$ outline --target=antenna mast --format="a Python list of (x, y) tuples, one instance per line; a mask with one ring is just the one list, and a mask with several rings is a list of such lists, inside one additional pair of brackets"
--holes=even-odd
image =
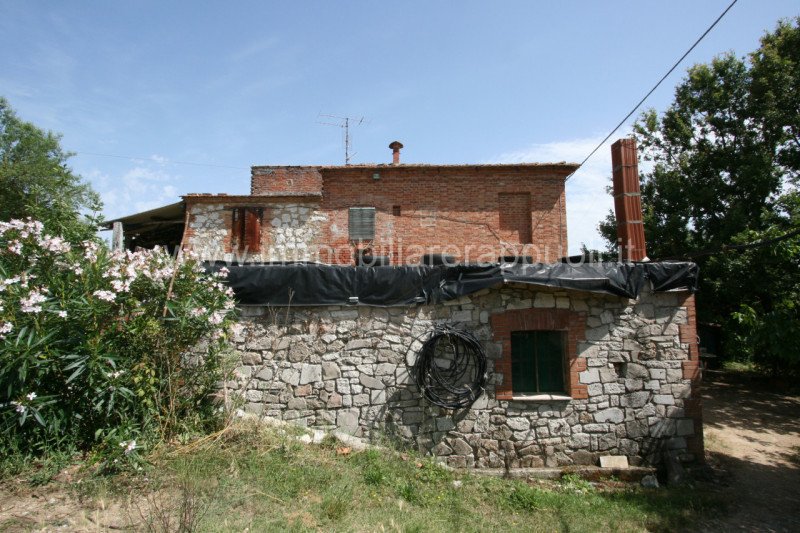
[(353, 126), (364, 124), (364, 117), (357, 118), (349, 117), (343, 117), (320, 113), (317, 118), (324, 117), (331, 118), (339, 120), (339, 123), (323, 122), (318, 121), (317, 123), (325, 125), (342, 127), (345, 152), (345, 165), (350, 165), (350, 158), (356, 154), (351, 152), (352, 143), (351, 139), (350, 130), (351, 122)]

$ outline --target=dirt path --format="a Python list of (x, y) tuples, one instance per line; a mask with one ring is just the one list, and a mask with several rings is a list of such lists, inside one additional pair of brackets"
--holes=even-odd
[(778, 388), (760, 380), (717, 372), (707, 372), (704, 378), (704, 405), (705, 437), (708, 462), (718, 474), (726, 496), (730, 502), (729, 510), (725, 518), (702, 529), (718, 531), (755, 531), (800, 532), (800, 395), (777, 392)]

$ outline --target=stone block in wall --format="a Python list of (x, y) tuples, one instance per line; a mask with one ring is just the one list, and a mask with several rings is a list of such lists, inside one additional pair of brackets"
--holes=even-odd
[(624, 419), (624, 414), (622, 410), (618, 408), (609, 408), (597, 412), (594, 416), (595, 421), (599, 423), (609, 422), (614, 423), (621, 423)]
[[(598, 325), (600, 326), (588, 328), (585, 333), (585, 337), (587, 341), (600, 341), (607, 340), (610, 334), (610, 331), (608, 325)], [(588, 325), (588, 319), (587, 322)]]
[(380, 390), (385, 388), (385, 384), (380, 380), (368, 375), (362, 373), (359, 377), (359, 382), (365, 387), (369, 389), (376, 389)]
[(622, 395), (620, 401), (620, 405), (624, 407), (639, 408), (643, 407), (650, 399), (651, 393), (646, 391), (638, 391)]
[(322, 379), (327, 380), (334, 380), (341, 377), (341, 371), (339, 367), (336, 363), (332, 362), (323, 362), (321, 366), (322, 374)]
[(625, 390), (632, 391), (642, 390), (644, 387), (644, 382), (640, 379), (635, 379), (625, 378)]
[(360, 427), (359, 422), (359, 409), (343, 409), (338, 411), (336, 421), (337, 428), (343, 432), (352, 435), (358, 435)]
[(283, 370), (281, 374), (281, 381), (294, 386), (299, 385), (300, 381), (300, 372), (296, 369), (292, 368), (288, 368)]
[(675, 399), (672, 395), (666, 394), (658, 394), (653, 396), (652, 400), (655, 404), (662, 405), (675, 405)]
[(589, 384), (596, 383), (600, 381), (600, 377), (598, 369), (589, 369), (579, 373), (579, 378), (581, 383), (585, 384)]
[(301, 385), (305, 384), (309, 384), (318, 382), (322, 380), (322, 366), (315, 364), (303, 364), (300, 371), (299, 384)]

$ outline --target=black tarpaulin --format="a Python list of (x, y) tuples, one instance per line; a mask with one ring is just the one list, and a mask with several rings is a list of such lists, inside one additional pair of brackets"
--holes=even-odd
[(297, 263), (282, 265), (246, 265), (229, 267), (228, 282), (233, 289), (240, 304), (285, 306), (290, 305), (340, 305), (357, 304), (379, 306), (413, 305), (431, 301), (440, 284), (441, 269), (437, 267), (411, 266), (353, 267), (307, 263)]
[(635, 298), (639, 293), (644, 282), (645, 272), (641, 264), (625, 263), (586, 263), (580, 264), (559, 263), (555, 264), (507, 264), (489, 267), (477, 266), (453, 266), (441, 288), (442, 298), (446, 300), (471, 293), (484, 288), (494, 286), (500, 282), (525, 284), (554, 287), (581, 291), (611, 294), (631, 298)]
[[(696, 264), (688, 262), (640, 263), (610, 263), (582, 263), (427, 266), (395, 266), (361, 267), (307, 263), (229, 266), (228, 282), (233, 289), (240, 304), (251, 305), (342, 305), (401, 306), (443, 302), (506, 283), (517, 283), (636, 298), (649, 279), (656, 291), (679, 289), (696, 291), (699, 270)], [(218, 270), (223, 264), (208, 265), (209, 270)]]

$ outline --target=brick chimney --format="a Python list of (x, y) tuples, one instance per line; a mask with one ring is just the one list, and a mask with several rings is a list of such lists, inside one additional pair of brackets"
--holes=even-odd
[(389, 146), (393, 151), (393, 160), (392, 165), (396, 165), (400, 164), (400, 149), (403, 149), (403, 144), (398, 141), (393, 141)]
[(638, 167), (638, 154), (635, 140), (631, 138), (617, 140), (611, 147), (613, 176), (613, 189), (615, 212), (617, 222), (618, 244), (622, 261), (647, 261), (646, 247), (643, 222)]

